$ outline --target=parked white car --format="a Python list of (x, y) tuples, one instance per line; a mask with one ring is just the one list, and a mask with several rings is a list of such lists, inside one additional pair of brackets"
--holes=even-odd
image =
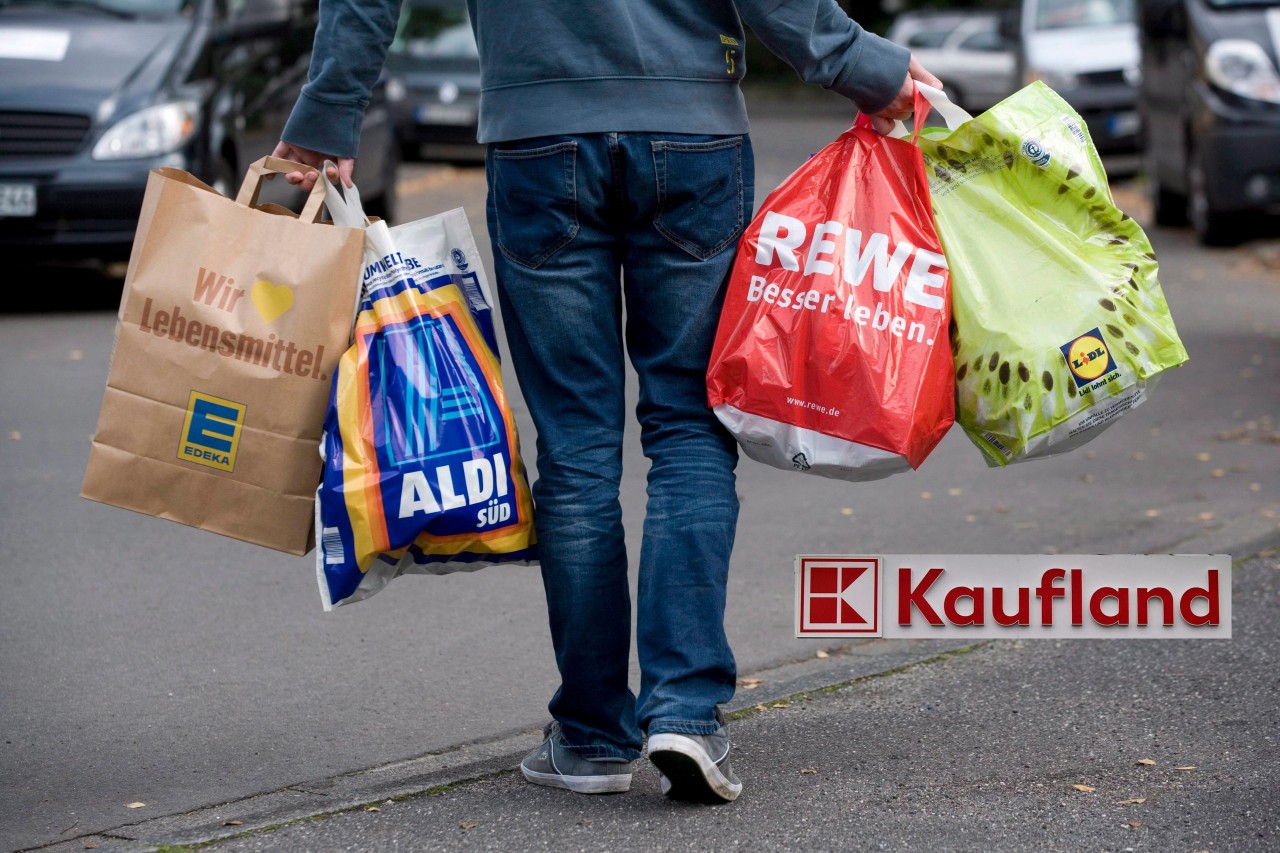
[(992, 12), (944, 12), (908, 12), (897, 16), (887, 35), (888, 39), (910, 49), (923, 65), (942, 80), (949, 98), (972, 114), (989, 108), (1017, 90), (1016, 59), (1012, 45), (999, 33), (999, 15)]

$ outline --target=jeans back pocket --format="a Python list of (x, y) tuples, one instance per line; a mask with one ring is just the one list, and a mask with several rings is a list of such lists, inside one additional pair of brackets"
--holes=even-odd
[(573, 240), (579, 229), (576, 194), (576, 142), (566, 142), (525, 149), (491, 148), (489, 160), (489, 182), (496, 226), (494, 242), (507, 258), (528, 268), (536, 268)]
[(735, 136), (704, 142), (656, 141), (651, 143), (657, 184), (657, 205), (653, 225), (672, 243), (700, 260), (706, 260), (736, 243), (744, 228), (744, 203), (742, 161), (743, 137)]

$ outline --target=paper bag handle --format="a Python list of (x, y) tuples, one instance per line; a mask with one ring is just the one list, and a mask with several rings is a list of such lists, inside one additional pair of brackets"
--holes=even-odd
[[(270, 174), (286, 174), (292, 172), (312, 172), (319, 171), (312, 167), (276, 157), (266, 156), (250, 164), (236, 198), (236, 202), (247, 207), (252, 207), (257, 204), (263, 178)], [(314, 223), (318, 221), (325, 198), (325, 185), (318, 179), (310, 192), (307, 201), (299, 215), (301, 221)]]

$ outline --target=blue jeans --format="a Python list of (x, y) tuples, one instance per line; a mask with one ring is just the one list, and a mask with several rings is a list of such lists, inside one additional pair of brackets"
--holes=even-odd
[[(640, 133), (544, 137), (489, 146), (487, 215), (504, 324), (515, 372), (537, 429), (536, 525), (554, 649), (562, 683), (548, 706), (570, 747), (587, 758), (637, 759), (645, 732), (710, 733), (717, 728), (715, 708), (734, 693), (736, 668), (723, 628), (728, 568), (738, 510), (735, 482), (736, 446), (707, 406), (705, 376), (736, 243), (752, 210), (754, 165), (749, 138)], [(631, 606), (619, 489), (625, 412), (624, 373), (628, 356), (639, 377), (638, 418), (644, 452), (651, 462), (639, 571), (636, 634), (642, 677), (638, 699), (628, 688)]]

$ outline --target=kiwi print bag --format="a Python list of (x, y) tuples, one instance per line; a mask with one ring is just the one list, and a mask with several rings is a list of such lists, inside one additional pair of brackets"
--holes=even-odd
[(1084, 444), (1147, 397), (1160, 373), (1188, 360), (1157, 280), (1157, 260), (1139, 224), (1115, 207), (1102, 164), (1080, 116), (1050, 88), (1037, 81), (975, 118), (952, 105), (939, 90), (920, 86), (948, 127), (926, 129), (917, 141), (923, 153), (937, 225), (951, 274), (953, 321), (950, 339), (956, 375), (956, 419), (992, 467), (1062, 453)]

